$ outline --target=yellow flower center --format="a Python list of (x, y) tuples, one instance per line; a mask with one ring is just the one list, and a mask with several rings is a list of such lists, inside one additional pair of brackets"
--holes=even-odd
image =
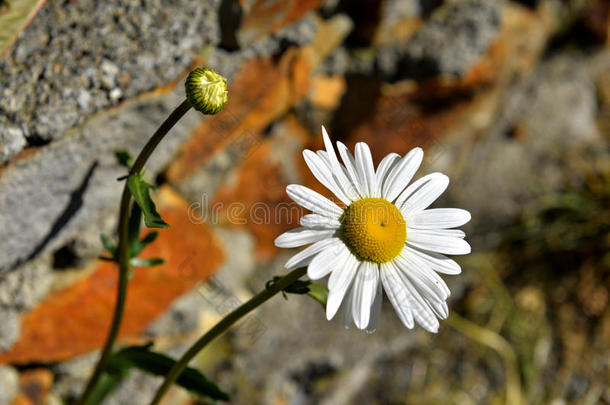
[(353, 254), (362, 260), (378, 263), (388, 262), (397, 256), (403, 249), (406, 239), (406, 226), (405, 221), (401, 213), (395, 205), (381, 198), (365, 198), (354, 202), (346, 208), (341, 218), (341, 237)]

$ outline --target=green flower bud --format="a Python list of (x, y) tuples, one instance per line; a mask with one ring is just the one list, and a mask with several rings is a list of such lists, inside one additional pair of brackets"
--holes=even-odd
[(223, 110), (228, 101), (228, 95), (226, 79), (213, 69), (200, 67), (193, 70), (188, 76), (185, 83), (186, 95), (193, 108), (205, 114), (215, 114)]

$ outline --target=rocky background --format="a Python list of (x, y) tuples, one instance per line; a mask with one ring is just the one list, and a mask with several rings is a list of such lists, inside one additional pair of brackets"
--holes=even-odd
[[(99, 233), (113, 234), (123, 171), (112, 154), (119, 148), (135, 153), (183, 97), (183, 80), (190, 69), (201, 64), (212, 67), (230, 78), (229, 104), (223, 113), (205, 119), (191, 111), (172, 132), (149, 163), (146, 175), (160, 187), (155, 197), (165, 220), (172, 224), (144, 254), (166, 258), (164, 266), (137, 269), (131, 281), (121, 340), (129, 344), (155, 340), (155, 349), (177, 357), (220, 317), (260, 290), (273, 275), (282, 274), (288, 253), (274, 248), (273, 238), (295, 224), (274, 212), (288, 201), (284, 186), (297, 181), (323, 191), (306, 169), (300, 153), (305, 148), (321, 149), (320, 124), (325, 124), (333, 137), (352, 146), (357, 140), (370, 143), (376, 161), (391, 151), (404, 153), (417, 144), (426, 150), (423, 172), (441, 170), (453, 181), (440, 204), (467, 208), (474, 218), (466, 228), (474, 253), (459, 260), (464, 274), (446, 278), (452, 291), (451, 316), (436, 335), (404, 328), (386, 301), (378, 331), (370, 335), (326, 320), (318, 303), (303, 296), (276, 297), (200, 355), (195, 364), (232, 396), (234, 404), (610, 404), (610, 153), (610, 2), (606, 0), (362, 0), (311, 0), (117, 1), (1, 0), (0, 15), (0, 404), (68, 404), (82, 389), (106, 335), (115, 296), (116, 270), (96, 257), (103, 253)], [(135, 372), (107, 399), (108, 404), (147, 404), (160, 380)], [(177, 387), (168, 395), (166, 404), (204, 404)]]

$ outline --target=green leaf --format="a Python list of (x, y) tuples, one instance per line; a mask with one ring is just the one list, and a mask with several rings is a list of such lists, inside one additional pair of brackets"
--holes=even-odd
[(134, 174), (129, 176), (128, 181), (128, 186), (130, 191), (134, 197), (135, 200), (141, 209), (144, 216), (144, 220), (147, 227), (152, 228), (167, 228), (169, 226), (162, 218), (157, 211), (154, 203), (150, 195), (150, 190), (152, 186), (144, 180), (140, 174)]
[(138, 255), (146, 246), (155, 241), (158, 235), (158, 232), (154, 231), (153, 232), (149, 232), (145, 237), (140, 240), (139, 238), (136, 245), (132, 250), (131, 253), (132, 258)]
[[(113, 368), (123, 369), (128, 365), (157, 376), (166, 376), (176, 361), (162, 354), (151, 351), (150, 348), (152, 344), (141, 346), (131, 346), (120, 350), (110, 359), (109, 363)], [(202, 396), (217, 400), (229, 401), (229, 396), (224, 392), (213, 382), (209, 380), (199, 371), (193, 368), (187, 367), (184, 371), (178, 378), (175, 383), (190, 391)]]
[(130, 153), (124, 150), (116, 150), (115, 152), (115, 156), (119, 164), (129, 169), (130, 169), (134, 162), (134, 158), (132, 157)]
[(135, 267), (150, 267), (164, 264), (165, 260), (161, 258), (156, 258), (144, 259), (135, 257), (137, 258), (131, 258), (131, 265)]
[(113, 370), (113, 372), (108, 372), (103, 374), (94, 389), (87, 403), (89, 405), (101, 405), (106, 396), (114, 390), (118, 386), (121, 381), (129, 376), (128, 369), (121, 369), (119, 370)]
[(323, 308), (326, 308), (326, 305), (329, 293), (327, 288), (320, 284), (311, 282), (309, 286), (308, 285), (309, 290), (307, 294), (308, 295), (313, 298), (321, 304)]
[(102, 243), (106, 250), (112, 254), (114, 257), (116, 254), (117, 246), (113, 243), (110, 237), (104, 234), (101, 234), (100, 237)]
[[(317, 301), (325, 308), (328, 296), (328, 291), (326, 287), (320, 284), (309, 281), (301, 280), (297, 280), (292, 284), (283, 289), (282, 294), (287, 293), (301, 295), (308, 295)], [(266, 283), (266, 288), (268, 288), (276, 282), (282, 277), (276, 276), (271, 280)], [(286, 298), (285, 294), (283, 298)]]
[(148, 233), (145, 237), (140, 240), (142, 241), (140, 241), (143, 246), (146, 246), (151, 243), (155, 241), (158, 235), (158, 232), (154, 231), (151, 231), (153, 232)]
[(103, 261), (107, 261), (116, 262), (116, 259), (113, 257), (99, 256), (98, 259)]
[(142, 212), (138, 204), (132, 204), (128, 225), (128, 243), (129, 247), (130, 257), (137, 256), (142, 249), (140, 246), (140, 241), (139, 237), (141, 224)]

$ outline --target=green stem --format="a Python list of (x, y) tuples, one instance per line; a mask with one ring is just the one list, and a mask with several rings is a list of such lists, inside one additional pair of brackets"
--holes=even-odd
[(130, 171), (130, 174), (140, 173), (148, 159), (157, 146), (169, 131), (191, 108), (191, 104), (188, 100), (184, 100), (168, 117), (161, 125), (149, 140), (136, 159)]
[(190, 361), (209, 343), (228, 329), (241, 318), (268, 300), (276, 294), (292, 284), (306, 274), (306, 268), (299, 268), (291, 272), (274, 283), (270, 286), (259, 293), (227, 315), (211, 329), (196, 341), (178, 361), (174, 365), (170, 370), (162, 384), (157, 391), (150, 405), (155, 405), (159, 404), (162, 398), (169, 388), (185, 369)]
[[(119, 270), (116, 302), (112, 322), (102, 352), (95, 369), (84, 391), (76, 405), (86, 405), (105, 369), (112, 353), (112, 349), (120, 331), (126, 301), (128, 278), (130, 263), (130, 256), (128, 247), (129, 231), (129, 216), (131, 201), (131, 194), (125, 181), (120, 203), (118, 229), (119, 240), (118, 245), (118, 258)], [(169, 131), (191, 107), (190, 101), (186, 100), (175, 109), (161, 125), (149, 140), (138, 156), (130, 171), (130, 175), (140, 173), (148, 159), (156, 147)]]

